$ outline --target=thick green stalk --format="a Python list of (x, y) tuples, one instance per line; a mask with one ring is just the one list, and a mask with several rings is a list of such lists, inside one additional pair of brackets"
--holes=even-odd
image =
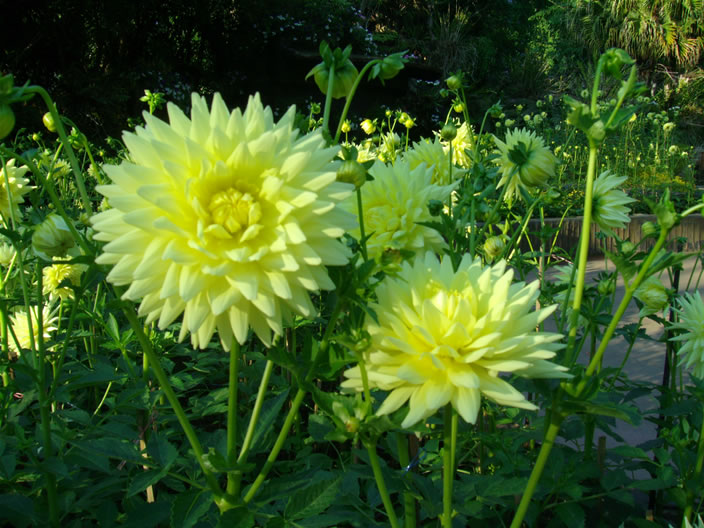
[(379, 492), (390, 522), (392, 528), (399, 528), (399, 525), (397, 517), (387, 489), (385, 483), (376, 451), (376, 439), (371, 439), (364, 442), (367, 449), (370, 461)]
[[(704, 466), (704, 404), (702, 407), (702, 423), (699, 435), (697, 453), (694, 472), (692, 479), (693, 482), (697, 482)], [(682, 528), (686, 528), (686, 521), (692, 521), (692, 517), (695, 494), (692, 489), (688, 489), (686, 499), (686, 504), (683, 517)]]
[(70, 163), (73, 170), (79, 192), (85, 211), (89, 213), (92, 212), (91, 203), (87, 193), (82, 173), (76, 157), (70, 144), (60, 117), (52, 100), (47, 91), (42, 86), (29, 86), (26, 90), (27, 93), (37, 93), (42, 97), (54, 120), (57, 130), (57, 132), (69, 158)]
[(361, 236), (360, 244), (363, 260), (367, 262), (368, 258), (365, 230), (364, 223), (363, 205), (361, 192), (361, 188), (357, 187), (356, 191), (358, 214), (358, 218), (360, 230), (360, 238)]
[[(41, 428), (44, 452), (44, 458), (49, 460), (53, 455), (53, 446), (51, 440), (51, 416), (49, 412), (50, 403), (47, 390), (46, 369), (46, 354), (43, 336), (43, 305), (41, 301), (37, 307), (36, 323), (37, 327), (37, 341), (36, 345), (37, 359), (36, 363), (38, 378)], [(47, 484), (47, 496), (51, 526), (59, 527), (58, 497), (56, 483), (56, 477), (50, 470), (45, 473)], [(37, 284), (37, 297), (41, 300), (43, 294), (41, 265), (36, 264)]]
[(260, 414), (265, 394), (266, 394), (268, 384), (274, 365), (272, 361), (267, 360), (258, 391), (251, 417), (249, 423), (237, 462), (242, 463), (246, 461), (256, 425)]
[[(304, 387), (299, 387), (290, 407), (288, 414), (271, 451), (258, 475), (250, 488), (243, 498), (245, 504), (250, 502), (263, 483), (274, 464), (288, 436), (289, 431), (297, 414), (299, 408), (307, 391)], [(309, 382), (312, 378), (314, 374), (314, 368), (317, 358), (324, 356), (327, 350), (332, 333), (342, 309), (342, 298), (339, 297), (328, 322), (328, 326), (324, 334), (317, 352), (312, 355), (311, 362), (311, 367), (304, 380), (305, 383)]]
[(453, 437), (452, 422), (453, 409), (451, 404), (446, 404), (444, 411), (443, 438), (443, 503), (442, 528), (452, 528), (452, 494), (454, 474), (453, 457), (454, 446), (456, 438)]
[(123, 311), (140, 343), (160, 386), (169, 402), (192, 448), (197, 461), (215, 498), (216, 504), (222, 509), (229, 509), (223, 504), (222, 491), (215, 476), (205, 465), (203, 457), (203, 449), (193, 428), (169, 382), (167, 375), (161, 366), (158, 358), (145, 334), (142, 326), (134, 312), (130, 306), (124, 306)]
[[(228, 398), (227, 421), (227, 458), (228, 466), (235, 465), (236, 459), (237, 421), (238, 399), (238, 371), (240, 351), (240, 345), (238, 341), (233, 338), (230, 350), (229, 362)], [(228, 494), (234, 497), (239, 495), (240, 471), (229, 471), (227, 477), (227, 485), (226, 490)]]
[(590, 138), (589, 143), (589, 159), (585, 192), (584, 211), (578, 258), (577, 275), (577, 281), (575, 286), (570, 325), (565, 366), (571, 367), (577, 359), (577, 350), (575, 350), (575, 345), (578, 319), (582, 301), (586, 272), (586, 265), (588, 254), (591, 229), (592, 214), (593, 189), (596, 170), (596, 166), (598, 147)]
[[(410, 480), (410, 473), (411, 469), (409, 468), (410, 460), (408, 449), (408, 441), (406, 435), (400, 432), (395, 432), (400, 467), (404, 472), (404, 480)], [(404, 515), (404, 528), (415, 528), (416, 524), (416, 509), (415, 500), (412, 493), (408, 491), (403, 491)]]
[(551, 421), (542, 444), (537, 459), (530, 476), (517, 510), (511, 523), (510, 528), (520, 528), (531, 500), (543, 471), (563, 419), (561, 415), (553, 413)]
[(323, 118), (323, 122), (322, 127), (324, 131), (329, 131), (328, 127), (329, 123), (332, 100), (332, 94), (333, 92), (335, 79), (334, 78), (335, 73), (335, 69), (334, 65), (330, 67), (329, 73), (327, 90)]
[(341, 131), (342, 125), (345, 120), (357, 89), (367, 71), (374, 65), (381, 61), (377, 59), (367, 63), (359, 73), (354, 82), (348, 94), (347, 94), (345, 103), (338, 125), (334, 139), (334, 144), (338, 144)]

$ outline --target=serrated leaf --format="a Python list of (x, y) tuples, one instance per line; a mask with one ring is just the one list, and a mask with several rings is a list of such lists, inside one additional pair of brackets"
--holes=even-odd
[(190, 528), (196, 524), (205, 514), (213, 504), (210, 490), (190, 490), (180, 494), (175, 500), (171, 510), (171, 528)]
[(217, 528), (253, 528), (255, 524), (254, 521), (254, 515), (243, 506), (239, 506), (227, 511), (220, 516), (217, 526)]
[(127, 491), (127, 498), (131, 497), (145, 490), (146, 488), (155, 484), (167, 474), (167, 470), (163, 469), (158, 470), (149, 470), (138, 473), (131, 481)]
[(22, 495), (16, 494), (0, 494), (0, 518), (11, 522), (12, 525), (20, 528), (26, 526), (36, 526), (38, 521), (34, 509), (34, 504), (32, 500)]
[(156, 434), (152, 434), (147, 445), (147, 454), (158, 464), (163, 468), (168, 469), (176, 459), (178, 455), (177, 449), (162, 435)]
[(341, 477), (339, 476), (333, 479), (329, 479), (316, 482), (310, 486), (294, 493), (290, 498), (284, 510), (284, 517), (292, 520), (315, 516), (329, 507), (334, 501), (338, 493)]
[(564, 525), (573, 528), (580, 528), (584, 527), (585, 521), (585, 514), (582, 508), (576, 503), (563, 503), (556, 506), (555, 510), (557, 514), (564, 523)]
[(269, 432), (281, 409), (286, 401), (290, 390), (288, 388), (276, 396), (265, 401), (262, 407), (258, 422), (253, 436), (251, 445), (256, 448), (260, 446), (260, 443), (264, 436)]

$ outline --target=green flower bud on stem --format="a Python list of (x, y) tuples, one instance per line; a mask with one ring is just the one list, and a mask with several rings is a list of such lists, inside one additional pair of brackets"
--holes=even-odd
[(354, 184), (355, 188), (359, 188), (366, 182), (366, 169), (359, 162), (351, 160), (345, 160), (337, 171), (337, 180), (344, 183)]
[(440, 134), (443, 139), (447, 141), (451, 141), (456, 138), (457, 134), (457, 128), (453, 123), (448, 123), (443, 126)]
[(15, 125), (15, 116), (13, 111), (9, 105), (5, 104), (0, 104), (0, 139), (2, 139), (9, 135), (13, 129)]
[(446, 79), (446, 83), (449, 89), (455, 91), (461, 88), (463, 83), (461, 74), (454, 74)]
[(55, 133), (57, 129), (56, 130), (56, 125), (53, 117), (51, 113), (47, 111), (43, 116), (42, 120), (45, 127), (51, 132)]

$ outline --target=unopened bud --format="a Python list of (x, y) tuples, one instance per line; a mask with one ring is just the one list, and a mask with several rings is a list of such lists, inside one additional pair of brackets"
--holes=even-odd
[(461, 76), (457, 75), (452, 75), (446, 79), (446, 84), (449, 89), (454, 91), (459, 90), (462, 86), (462, 81)]
[(653, 236), (657, 236), (658, 232), (658, 227), (653, 222), (647, 221), (642, 224), (641, 229), (642, 237), (647, 238)]
[(51, 113), (47, 112), (48, 113), (45, 113), (42, 119), (44, 126), (51, 132), (56, 132), (56, 125), (53, 117)]
[(366, 182), (366, 169), (359, 162), (351, 160), (345, 160), (337, 171), (337, 181), (352, 184), (357, 188), (361, 187)]
[(457, 129), (455, 125), (451, 123), (446, 123), (441, 130), (441, 138), (447, 141), (451, 141), (456, 138), (457, 134)]
[(492, 236), (485, 241), (484, 246), (484, 250), (485, 256), (492, 260), (502, 254), (506, 246), (506, 245), (502, 237), (498, 236)]

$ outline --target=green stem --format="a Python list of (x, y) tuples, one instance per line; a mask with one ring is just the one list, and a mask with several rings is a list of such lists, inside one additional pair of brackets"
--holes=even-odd
[(368, 260), (367, 246), (366, 241), (367, 243), (365, 232), (364, 222), (363, 205), (361, 192), (361, 188), (359, 186), (356, 191), (358, 214), (358, 218), (360, 230), (360, 238), (361, 236), (360, 245), (361, 249), (363, 258), (365, 262)]
[[(300, 406), (307, 391), (304, 387), (299, 387), (290, 407), (288, 414), (271, 451), (258, 475), (243, 499), (244, 504), (249, 503), (263, 483), (274, 464), (288, 436), (289, 431), (298, 412)], [(342, 309), (342, 298), (338, 297), (336, 304), (328, 322), (328, 326), (324, 334), (317, 352), (314, 351), (311, 361), (311, 367), (304, 380), (304, 386), (312, 379), (314, 372), (314, 366), (318, 357), (324, 357), (327, 350), (332, 333)]]
[(553, 412), (549, 426), (539, 452), (538, 457), (532, 471), (517, 510), (511, 523), (510, 528), (519, 528), (522, 523), (533, 495), (543, 471), (556, 437), (559, 431), (563, 417), (557, 413)]
[[(395, 432), (400, 467), (404, 472), (404, 480), (410, 481), (410, 468), (408, 468), (410, 462), (410, 458), (408, 450), (408, 443), (406, 435), (400, 432)], [(412, 493), (408, 491), (403, 491), (404, 515), (404, 528), (415, 528), (416, 524), (416, 509), (415, 500)]]
[(327, 90), (324, 111), (322, 128), (329, 133), (329, 129), (328, 127), (329, 123), (332, 100), (332, 93), (333, 93), (335, 78), (334, 80), (335, 72), (335, 68), (333, 64), (330, 68), (329, 73)]
[[(236, 461), (237, 421), (238, 395), (238, 370), (240, 350), (240, 343), (233, 338), (229, 356), (228, 406), (227, 413), (227, 456), (228, 466), (233, 466)], [(233, 497), (239, 496), (240, 471), (228, 471), (226, 492)]]
[(167, 375), (161, 366), (158, 358), (145, 334), (142, 326), (134, 312), (130, 306), (124, 306), (123, 312), (128, 320), (145, 354), (161, 388), (166, 396), (192, 448), (197, 461), (205, 477), (209, 487), (215, 496), (216, 503), (221, 507), (222, 491), (215, 476), (207, 467), (204, 462), (202, 447), (195, 432), (170, 384)]
[(392, 528), (399, 528), (399, 524), (385, 484), (378, 457), (376, 450), (376, 439), (371, 439), (364, 442), (368, 453), (373, 472), (381, 498), (388, 516)]
[(352, 100), (361, 81), (368, 70), (374, 65), (382, 61), (378, 59), (368, 62), (358, 74), (346, 98), (345, 104), (340, 118), (334, 139), (334, 144), (338, 144), (341, 131), (342, 125), (346, 119)]
[(76, 179), (76, 183), (82, 200), (85, 211), (89, 213), (92, 211), (91, 207), (91, 203), (87, 193), (82, 173), (79, 166), (77, 159), (66, 134), (62, 121), (51, 98), (48, 93), (43, 87), (34, 85), (35, 86), (29, 86), (26, 90), (27, 93), (37, 93), (42, 97), (54, 120), (61, 143), (63, 144), (67, 154)]
[[(697, 482), (704, 466), (704, 404), (702, 407), (702, 422), (698, 442), (697, 454), (692, 482)], [(694, 490), (690, 488), (687, 492), (686, 501), (682, 524), (682, 528), (686, 527), (686, 521), (692, 521), (693, 508), (695, 496)]]
[(661, 229), (659, 237), (655, 245), (641, 267), (638, 274), (631, 284), (626, 286), (623, 298), (612, 318), (609, 325), (604, 333), (598, 349), (592, 358), (585, 372), (585, 376), (581, 381), (578, 386), (577, 392), (580, 393), (585, 387), (589, 377), (593, 374), (599, 364), (609, 342), (615, 331), (618, 324), (626, 310), (634, 293), (643, 281), (648, 275), (648, 271), (657, 254), (666, 242), (669, 230)]
[(267, 360), (263, 374), (260, 383), (255, 403), (249, 423), (237, 462), (242, 463), (246, 461), (256, 425), (260, 414), (265, 394), (266, 395), (268, 383), (274, 366), (273, 361)]
[(453, 435), (452, 421), (453, 409), (451, 404), (446, 404), (444, 411), (443, 442), (443, 503), (442, 528), (452, 528), (452, 493), (454, 473), (453, 454), (456, 439)]
[[(589, 143), (589, 159), (585, 192), (584, 213), (580, 241), (577, 271), (577, 280), (575, 287), (570, 326), (568, 337), (567, 353), (566, 355), (567, 359), (566, 366), (571, 367), (576, 360), (578, 351), (575, 349), (575, 345), (579, 314), (581, 306), (585, 281), (586, 271), (586, 265), (588, 254), (591, 229), (593, 193), (593, 189), (596, 170), (597, 155), (598, 149), (597, 145), (590, 138)], [(595, 89), (599, 86), (597, 82)]]
[[(43, 326), (43, 305), (40, 301), (37, 307), (37, 315), (36, 319), (37, 329), (37, 341), (36, 345), (37, 357), (36, 363), (38, 380), (41, 427), (45, 461), (53, 456), (53, 446), (51, 440), (51, 416), (49, 412), (50, 402), (48, 398), (46, 374), (46, 353), (43, 336), (44, 331)], [(47, 496), (51, 526), (59, 527), (58, 497), (56, 483), (56, 477), (51, 471), (47, 471), (45, 476), (47, 481)], [(37, 284), (37, 296), (41, 301), (43, 293), (41, 264), (36, 264)]]

